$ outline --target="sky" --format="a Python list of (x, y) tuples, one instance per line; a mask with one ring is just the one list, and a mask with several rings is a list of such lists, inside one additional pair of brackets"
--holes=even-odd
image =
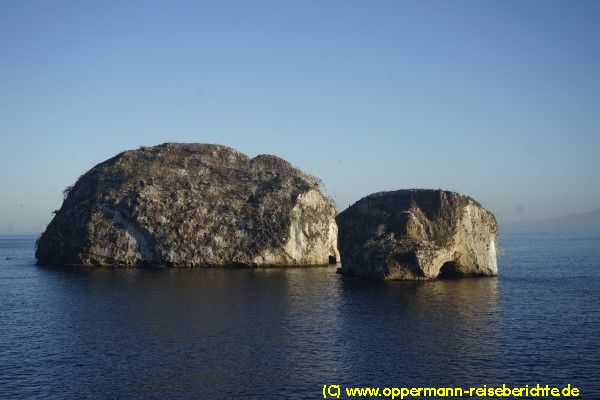
[(552, 217), (600, 208), (600, 1), (214, 1), (0, 1), (0, 233), (41, 233), (62, 203), (62, 190), (96, 164), (124, 150), (167, 142), (198, 142), (226, 144), (252, 156), (263, 153), (279, 155), (306, 172), (321, 178), (340, 211), (371, 192), (409, 188), (443, 188), (473, 196), (504, 222)]

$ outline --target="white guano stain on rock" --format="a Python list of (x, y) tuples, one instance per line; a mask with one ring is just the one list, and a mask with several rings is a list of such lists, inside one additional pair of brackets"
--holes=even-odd
[(151, 262), (154, 258), (147, 232), (144, 232), (141, 228), (125, 218), (121, 212), (105, 205), (102, 205), (98, 208), (106, 213), (116, 223), (117, 227), (120, 227), (124, 229), (128, 239), (133, 246), (129, 246), (128, 253), (132, 253), (134, 248), (137, 253), (135, 258), (138, 258), (143, 261)]
[[(274, 265), (300, 265), (304, 264), (315, 265), (320, 265), (338, 262), (340, 257), (337, 248), (337, 225), (335, 219), (335, 212), (320, 192), (316, 190), (311, 190), (298, 197), (297, 202), (290, 214), (289, 238), (282, 248), (266, 250), (254, 260), (257, 264)], [(314, 218), (319, 214), (323, 218)]]

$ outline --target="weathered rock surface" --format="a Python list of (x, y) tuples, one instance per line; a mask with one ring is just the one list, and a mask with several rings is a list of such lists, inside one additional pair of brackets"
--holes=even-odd
[(303, 173), (278, 157), (267, 155), (260, 155), (252, 159), (233, 149), (218, 145), (169, 143), (122, 153), (94, 167), (80, 178), (73, 187), (66, 191), (64, 203), (38, 241), (36, 257), (40, 265), (168, 266), (174, 267), (209, 266), (288, 266), (321, 265), (338, 262), (336, 212), (332, 202), (322, 194), (317, 180)]
[(468, 276), (497, 276), (496, 248), (497, 228), (495, 217), (472, 198), (453, 192), (437, 190), (399, 190), (372, 194), (360, 200), (338, 215), (339, 247), (342, 260), (341, 273), (366, 278), (396, 280), (414, 280)]

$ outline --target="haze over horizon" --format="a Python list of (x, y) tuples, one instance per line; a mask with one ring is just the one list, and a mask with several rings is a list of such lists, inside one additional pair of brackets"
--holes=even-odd
[(322, 180), (340, 211), (371, 192), (404, 188), (440, 188), (470, 195), (495, 214), (501, 223), (558, 217), (600, 208), (600, 131), (600, 2), (590, 1), (323, 2), (159, 2), (34, 2), (4, 1), (0, 5), (0, 169), (0, 234), (41, 232), (62, 203), (62, 190), (94, 165), (122, 151), (165, 142), (200, 142), (225, 144), (252, 156), (263, 153), (275, 154)]

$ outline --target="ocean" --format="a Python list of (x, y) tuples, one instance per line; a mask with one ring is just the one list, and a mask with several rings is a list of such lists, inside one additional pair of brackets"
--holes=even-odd
[(338, 276), (335, 267), (279, 269), (195, 269), (191, 270), (46, 268), (34, 265), (35, 236), (0, 236), (0, 399), (233, 399), (321, 399), (324, 384), (345, 387), (446, 387), (550, 385), (578, 387), (583, 399), (600, 399), (600, 229), (541, 231), (506, 228), (500, 234), (499, 277), (421, 282), (373, 282)]

